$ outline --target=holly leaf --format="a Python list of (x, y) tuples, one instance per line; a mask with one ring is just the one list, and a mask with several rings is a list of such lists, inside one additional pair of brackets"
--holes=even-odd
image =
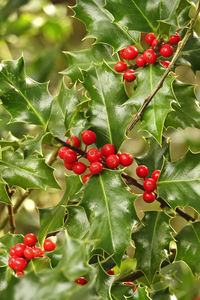
[(97, 274), (96, 285), (96, 289), (98, 293), (102, 298), (102, 299), (107, 300), (111, 300), (113, 299), (111, 295), (111, 288), (114, 281), (115, 277), (111, 275), (108, 275), (101, 264), (100, 260), (98, 265), (97, 263), (96, 269), (97, 267)]
[(46, 83), (41, 84), (34, 81), (25, 74), (24, 61), (22, 56), (19, 60), (13, 61), (3, 61), (0, 65), (0, 97), (4, 106), (8, 111), (12, 118), (12, 122), (26, 122), (32, 124), (39, 125), (46, 129), (50, 114), (50, 109), (53, 98), (48, 92)]
[[(172, 87), (172, 83), (175, 77), (171, 76), (168, 76), (165, 81), (162, 88), (158, 91), (144, 112), (142, 118), (141, 130), (147, 130), (161, 145), (162, 139), (162, 135), (165, 119), (168, 113), (172, 110), (171, 103), (174, 98)], [(148, 67), (138, 69), (137, 74), (137, 87), (131, 98), (127, 102), (127, 104), (131, 105), (138, 111), (141, 106), (146, 98), (150, 95), (152, 91), (157, 85), (164, 72), (164, 68), (158, 65), (151, 66), (153, 65), (146, 66)]]
[(7, 193), (6, 188), (6, 182), (3, 180), (1, 176), (0, 177), (0, 202), (2, 202), (6, 204), (12, 205), (12, 203)]
[(172, 208), (176, 208), (178, 206), (190, 206), (200, 212), (200, 205), (199, 201), (200, 191), (198, 187), (200, 180), (200, 154), (193, 154), (190, 152), (188, 152), (185, 157), (175, 162), (171, 162), (165, 161), (164, 165), (157, 183), (158, 190), (159, 196), (165, 199)]
[(125, 137), (126, 128), (131, 118), (130, 106), (122, 106), (128, 99), (125, 93), (124, 88), (121, 82), (121, 75), (117, 74), (110, 69), (108, 65), (104, 63), (102, 66), (95, 66), (91, 67), (88, 71), (83, 71), (84, 78), (84, 82), (83, 84), (89, 93), (91, 98), (90, 107), (88, 114), (88, 121), (91, 125), (92, 129), (96, 133), (97, 137), (97, 141), (96, 142), (99, 147), (107, 143), (113, 144), (118, 150)]
[(133, 223), (137, 218), (133, 202), (137, 196), (129, 193), (120, 175), (119, 171), (104, 170), (100, 175), (90, 177), (90, 184), (83, 186), (83, 196), (81, 204), (85, 209), (91, 226), (87, 238), (94, 241), (94, 249), (103, 248), (109, 255), (113, 255), (113, 258), (119, 266), (123, 254), (127, 246), (130, 246), (131, 242), (130, 237)]
[(65, 222), (65, 227), (67, 230), (67, 231), (71, 237), (82, 239), (88, 231), (89, 227), (89, 223), (84, 208), (80, 206), (68, 206), (67, 209), (68, 213), (68, 217), (66, 223)]
[(155, 300), (171, 300), (172, 298), (171, 299), (172, 294), (170, 292), (169, 294), (169, 289), (167, 288), (165, 289), (156, 291), (152, 293), (150, 293), (151, 298)]
[(198, 257), (198, 254), (200, 250), (200, 222), (196, 222), (198, 223), (192, 223), (187, 225), (176, 235), (177, 247), (177, 252), (176, 261), (181, 260), (185, 261), (191, 269), (192, 270), (194, 274), (200, 274), (200, 269)]
[(112, 55), (112, 48), (107, 45), (99, 44), (95, 44), (92, 48), (86, 49), (80, 51), (72, 52), (65, 52), (67, 56), (68, 61), (68, 65), (69, 65), (67, 69), (61, 72), (62, 74), (67, 75), (70, 77), (73, 82), (78, 81), (76, 80), (83, 81), (83, 78), (81, 70), (85, 70), (89, 68), (93, 63), (97, 64), (102, 63), (104, 59), (108, 65), (114, 66), (114, 65), (118, 59), (116, 55)]
[(34, 153), (38, 153), (38, 154), (42, 155), (42, 145), (44, 138), (48, 136), (50, 134), (43, 131), (41, 131), (36, 137), (26, 136), (24, 140), (20, 142), (20, 147), (23, 151), (24, 155), (25, 158)]
[(30, 156), (24, 159), (22, 154), (19, 152), (15, 152), (10, 148), (2, 152), (2, 156), (0, 162), (0, 169), (2, 177), (10, 186), (18, 186), (24, 188), (24, 189), (29, 188), (39, 188), (46, 189), (47, 187), (56, 188), (60, 188), (58, 184), (53, 175), (53, 168), (45, 164), (45, 160), (43, 158), (39, 158), (35, 156)]
[(131, 299), (146, 300), (152, 299), (148, 296), (147, 291), (145, 287), (138, 287), (137, 289), (132, 296), (133, 297), (127, 298), (131, 300)]
[(178, 81), (174, 81), (173, 86), (174, 93), (176, 97), (177, 101), (177, 102), (172, 104), (173, 111), (169, 113), (166, 119), (165, 126), (168, 127), (170, 126), (176, 128), (180, 128), (193, 127), (200, 128), (200, 111), (199, 102), (196, 97), (194, 88), (196, 88), (192, 85), (190, 85), (184, 84)]
[(10, 248), (17, 244), (18, 243), (23, 243), (23, 236), (18, 234), (16, 235), (8, 233), (6, 234), (0, 238), (0, 268), (7, 266), (8, 266), (9, 252)]
[(35, 273), (40, 271), (44, 269), (47, 270), (47, 269), (51, 269), (50, 263), (50, 259), (48, 257), (44, 256), (45, 257), (35, 258), (33, 259), (29, 261), (29, 262), (27, 266), (26, 271), (29, 272), (34, 271)]
[(169, 216), (168, 216), (162, 212), (146, 212), (144, 217), (142, 220), (143, 224), (139, 226), (136, 232), (133, 232), (132, 237), (135, 243), (136, 250), (135, 251), (135, 256), (137, 260), (137, 269), (142, 271), (144, 273), (150, 284), (152, 283), (156, 272), (159, 271), (161, 263), (164, 259), (167, 259), (167, 252), (169, 248), (169, 244), (172, 239), (171, 232), (172, 234), (172, 230), (169, 224)]
[(190, 37), (187, 42), (180, 54), (179, 58), (176, 63), (178, 65), (189, 65), (195, 71), (199, 70), (200, 58), (200, 54), (198, 50), (199, 50), (200, 46), (200, 38), (198, 37), (190, 36)]

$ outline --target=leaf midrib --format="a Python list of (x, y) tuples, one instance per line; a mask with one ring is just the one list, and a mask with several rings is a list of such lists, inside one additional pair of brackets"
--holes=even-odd
[(150, 264), (149, 273), (149, 277), (151, 277), (151, 273), (152, 261), (152, 251), (154, 243), (154, 239), (156, 228), (160, 214), (161, 213), (157, 213), (157, 214), (153, 230), (152, 239), (151, 245), (150, 248), (150, 256), (149, 260)]
[(200, 181), (200, 178), (194, 178), (192, 179), (181, 179), (173, 180), (169, 181), (169, 180), (164, 181), (163, 179), (163, 181), (159, 181), (157, 184), (157, 185), (166, 183), (170, 183), (183, 182), (187, 182)]
[(146, 21), (148, 24), (152, 29), (154, 32), (154, 27), (148, 19), (144, 14), (142, 11), (137, 5), (134, 0), (131, 0), (137, 9)]

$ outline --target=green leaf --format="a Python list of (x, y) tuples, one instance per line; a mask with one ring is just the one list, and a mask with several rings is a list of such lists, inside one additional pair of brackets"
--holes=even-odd
[(0, 177), (0, 202), (1, 202), (12, 205), (12, 203), (7, 193), (6, 188), (6, 184), (4, 180), (3, 180), (1, 176)]
[(25, 189), (28, 188), (39, 188), (45, 189), (48, 187), (59, 188), (59, 186), (53, 175), (53, 168), (52, 168), (45, 164), (45, 160), (43, 158), (39, 158), (35, 156), (30, 156), (24, 159), (22, 154), (19, 152), (14, 152), (11, 148), (2, 152), (2, 156), (0, 162), (0, 169), (2, 177), (10, 186), (19, 186)]
[(137, 260), (137, 269), (142, 271), (145, 275), (151, 285), (154, 278), (156, 272), (159, 271), (161, 263), (164, 259), (167, 259), (167, 252), (169, 248), (169, 244), (172, 239), (171, 232), (173, 231), (169, 225), (169, 216), (168, 216), (162, 212), (146, 212), (144, 217), (142, 220), (142, 225), (138, 227), (138, 230), (131, 235), (135, 243), (136, 248), (135, 252), (135, 256)]
[(51, 103), (53, 98), (48, 92), (46, 83), (41, 84), (32, 80), (32, 79), (26, 76), (24, 68), (24, 61), (22, 57), (18, 60), (14, 61), (3, 61), (0, 65), (0, 97), (4, 106), (8, 111), (12, 117), (12, 122), (26, 122), (32, 124), (41, 125), (45, 130), (49, 119)]
[(111, 48), (107, 45), (99, 44), (95, 44), (92, 48), (86, 49), (80, 51), (72, 52), (66, 52), (67, 57), (69, 66), (66, 70), (62, 71), (62, 74), (67, 75), (70, 77), (73, 82), (77, 81), (78, 80), (83, 81), (83, 78), (81, 70), (85, 70), (89, 68), (93, 63), (97, 64), (102, 63), (104, 59), (105, 60), (107, 64), (111, 65), (115, 66), (114, 65), (118, 59), (116, 55), (112, 55), (112, 48)]
[(177, 246), (177, 252), (176, 260), (182, 260), (186, 262), (193, 272), (195, 275), (195, 273), (200, 274), (200, 269), (198, 257), (198, 254), (200, 250), (200, 222), (196, 222), (198, 223), (189, 224), (184, 227), (176, 236)]
[(133, 202), (137, 196), (129, 193), (120, 175), (119, 171), (104, 170), (100, 175), (91, 177), (88, 185), (86, 184), (83, 188), (83, 198), (81, 204), (85, 209), (91, 226), (88, 236), (89, 239), (94, 240), (94, 249), (99, 248), (103, 248), (109, 255), (113, 255), (113, 258), (117, 263), (119, 265), (123, 254), (125, 250), (131, 243), (130, 237), (131, 235), (131, 230), (133, 223), (137, 218)]
[(159, 179), (157, 183), (158, 188), (159, 196), (165, 199), (172, 208), (176, 208), (178, 206), (190, 206), (200, 212), (200, 204), (199, 199), (200, 195), (200, 191), (198, 187), (200, 180), (200, 154), (193, 154), (189, 151), (184, 158), (172, 163), (167, 161), (166, 160), (161, 173)]
[(134, 290), (134, 286), (131, 286), (125, 285), (121, 283), (116, 284), (116, 282), (112, 287), (112, 291), (111, 289), (113, 300), (119, 300), (132, 299), (131, 297), (133, 296), (135, 292)]
[(199, 70), (200, 58), (199, 47), (200, 49), (200, 38), (198, 37), (190, 36), (190, 37), (187, 42), (180, 54), (179, 58), (176, 63), (178, 65), (183, 65), (183, 64), (191, 66), (191, 68), (195, 71)]
[(108, 275), (104, 269), (103, 268), (101, 264), (101, 262), (98, 262), (100, 263), (96, 266), (97, 270), (96, 288), (96, 289), (98, 293), (102, 298), (104, 300), (111, 300), (113, 299), (111, 295), (111, 288), (114, 281), (115, 277), (111, 275)]
[(66, 223), (65, 222), (65, 227), (70, 236), (73, 236), (71, 237), (82, 239), (88, 231), (89, 227), (89, 223), (84, 208), (80, 206), (68, 206), (67, 209), (68, 213), (68, 217)]
[(131, 114), (129, 106), (122, 106), (128, 99), (125, 93), (124, 88), (121, 82), (121, 75), (114, 72), (110, 69), (108, 65), (104, 63), (102, 66), (95, 66), (91, 67), (88, 71), (83, 71), (84, 79), (84, 86), (90, 94), (91, 100), (90, 105), (90, 109), (88, 113), (88, 120), (97, 136), (97, 142), (98, 147), (99, 147), (106, 143), (111, 143), (118, 149), (125, 138), (125, 134), (126, 128), (131, 118)]
[(26, 136), (24, 140), (20, 144), (20, 146), (24, 153), (24, 156), (25, 158), (30, 155), (34, 153), (38, 153), (38, 154), (42, 155), (42, 147), (43, 139), (48, 135), (50, 134), (43, 131), (40, 131), (42, 132), (35, 137), (27, 136)]
[(148, 300), (152, 298), (148, 297), (147, 291), (145, 287), (138, 287), (137, 289), (132, 296), (133, 297), (127, 298), (131, 300), (132, 299), (144, 300)]
[[(163, 86), (156, 94), (144, 112), (142, 119), (141, 129), (150, 132), (157, 141), (161, 144), (162, 140), (162, 135), (164, 123), (166, 117), (168, 113), (172, 110), (171, 103), (174, 98), (172, 88), (173, 76), (168, 76), (165, 80)], [(131, 98), (127, 102), (127, 104), (132, 105), (138, 111), (146, 98), (150, 95), (152, 91), (157, 85), (164, 72), (164, 68), (158, 65), (150, 65), (144, 68), (138, 69), (137, 74), (137, 87)]]
[(39, 258), (35, 258), (29, 261), (29, 262), (27, 266), (26, 271), (29, 272), (34, 271), (36, 273), (44, 269), (47, 270), (47, 269), (51, 269), (50, 262), (50, 261), (49, 257), (43, 256), (45, 257)]
[(5, 2), (4, 3), (6, 4), (1, 7), (0, 8), (0, 21), (6, 20), (11, 14), (15, 12), (22, 6), (28, 3), (31, 0), (18, 0), (12, 1), (14, 0), (9, 0)]
[(172, 294), (170, 293), (169, 292), (168, 287), (167, 289), (156, 291), (152, 293), (150, 293), (151, 298), (154, 300), (171, 300), (172, 298), (171, 299)]
[(168, 127), (170, 126), (175, 128), (179, 128), (193, 127), (200, 128), (200, 111), (199, 102), (196, 98), (194, 87), (193, 85), (187, 85), (182, 83), (176, 80), (173, 84), (174, 93), (176, 97), (177, 101), (177, 103), (172, 104), (173, 111), (169, 113), (166, 119), (165, 126)]
[(78, 0), (76, 5), (73, 9), (76, 14), (76, 18), (80, 19), (86, 26), (88, 33), (87, 37), (96, 38), (96, 43), (104, 43), (110, 45), (117, 51), (122, 48), (133, 43), (135, 44), (136, 42), (130, 33), (123, 27), (118, 24), (113, 23), (113, 18), (111, 14), (103, 8), (105, 2), (101, 0), (87, 0), (89, 1), (82, 0)]

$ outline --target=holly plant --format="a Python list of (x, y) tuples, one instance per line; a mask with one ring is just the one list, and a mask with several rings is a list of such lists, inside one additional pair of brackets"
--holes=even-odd
[[(1, 107), (9, 117), (7, 121), (8, 134), (0, 139), (0, 200), (2, 207), (6, 207), (0, 223), (1, 232), (0, 243), (0, 300), (121, 300), (125, 299), (200, 300), (200, 158), (198, 142), (192, 143), (200, 129), (199, 77), (200, 61), (200, 1), (178, 0), (77, 0), (76, 5), (72, 7), (75, 17), (85, 24), (91, 47), (79, 51), (65, 52), (69, 66), (62, 71), (63, 79), (56, 96), (48, 91), (48, 83), (39, 83), (27, 76), (24, 58), (0, 61), (0, 91)], [(29, 229), (25, 235), (15, 233), (15, 219), (25, 199), (30, 198), (35, 190), (44, 190), (44, 194), (57, 189), (60, 199), (56, 205), (38, 208), (39, 228), (37, 234)], [(28, 127), (24, 135), (16, 137), (9, 124)], [(187, 147), (180, 153), (178, 134), (187, 132)], [(146, 150), (137, 154), (135, 137), (146, 145)], [(60, 185), (57, 176), (59, 169), (64, 171), (61, 175), (65, 184)], [(187, 72), (193, 73), (194, 81), (186, 79)], [(33, 135), (29, 134), (32, 127), (35, 131)], [(181, 69), (184, 76), (179, 75)]]

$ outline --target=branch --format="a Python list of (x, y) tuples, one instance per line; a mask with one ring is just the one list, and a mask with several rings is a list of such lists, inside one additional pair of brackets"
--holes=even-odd
[[(13, 233), (15, 232), (15, 222), (14, 215), (13, 206), (11, 205), (7, 205), (8, 211), (8, 217), (10, 225), (10, 232)], [(14, 192), (14, 190), (11, 190), (10, 192), (8, 185), (6, 185), (6, 189), (8, 196), (10, 199), (10, 201)]]
[(69, 144), (63, 141), (57, 137), (55, 137), (55, 140), (59, 142), (59, 143), (65, 147), (69, 148), (75, 151), (81, 155), (81, 156), (86, 157), (87, 155), (87, 153), (83, 151), (79, 148), (72, 146), (70, 145), (72, 144)]
[(153, 98), (163, 85), (164, 82), (167, 76), (172, 69), (173, 71), (174, 65), (190, 36), (191, 35), (198, 16), (200, 12), (200, 3), (199, 1), (198, 7), (196, 11), (195, 15), (184, 37), (179, 43), (177, 49), (169, 66), (164, 73), (157, 85), (149, 96), (145, 99), (143, 103), (134, 117), (126, 132), (127, 136), (141, 118), (144, 111), (149, 104), (152, 100)]

